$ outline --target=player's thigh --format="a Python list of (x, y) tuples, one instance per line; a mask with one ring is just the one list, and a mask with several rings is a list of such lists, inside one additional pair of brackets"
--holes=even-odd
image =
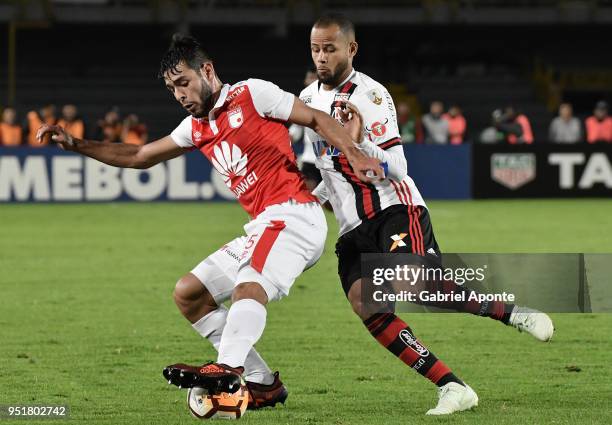
[(363, 248), (356, 242), (353, 232), (341, 236), (336, 243), (335, 251), (338, 262), (338, 274), (344, 292), (347, 297), (352, 286), (361, 279), (361, 255)]
[(235, 285), (241, 261), (241, 257), (246, 239), (244, 235), (229, 242), (207, 257), (191, 270), (191, 274), (195, 276), (208, 291), (213, 298), (217, 305), (222, 303), (230, 298)]
[(268, 297), (268, 301), (277, 300), (288, 295), (295, 280), (304, 270), (314, 265), (322, 255), (327, 233), (327, 225), (325, 217), (320, 206), (314, 203), (304, 204), (278, 205), (244, 227), (248, 234), (236, 283), (253, 282), (259, 283), (264, 289)]

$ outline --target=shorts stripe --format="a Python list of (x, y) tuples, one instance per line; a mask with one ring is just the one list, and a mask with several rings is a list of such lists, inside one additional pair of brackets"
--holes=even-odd
[(420, 242), (420, 251), (421, 255), (425, 256), (424, 243), (424, 239), (421, 225), (420, 220), (421, 214), (421, 210), (417, 208), (415, 208), (416, 212), (416, 225), (418, 229), (418, 235)]
[(255, 247), (251, 258), (250, 263), (253, 269), (260, 273), (262, 273), (265, 263), (273, 245), (280, 233), (286, 226), (284, 221), (280, 220), (271, 220), (272, 224), (265, 229)]
[(398, 185), (395, 181), (391, 180), (390, 180), (396, 192), (396, 194), (399, 200), (403, 205), (407, 205), (409, 203), (404, 198), (403, 190), (401, 190), (400, 185)]

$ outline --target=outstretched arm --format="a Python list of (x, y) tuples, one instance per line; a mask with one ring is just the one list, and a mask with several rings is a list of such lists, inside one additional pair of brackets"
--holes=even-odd
[(177, 145), (169, 135), (146, 145), (139, 146), (123, 143), (102, 142), (78, 139), (73, 137), (60, 126), (44, 125), (37, 131), (37, 138), (40, 142), (46, 134), (51, 134), (52, 140), (58, 143), (62, 149), (77, 152), (112, 166), (124, 168), (135, 168), (142, 169), (151, 167), (159, 163), (179, 156), (190, 150)]
[[(321, 135), (329, 144), (335, 147), (343, 153), (351, 165), (357, 177), (364, 182), (369, 182), (384, 178), (384, 174), (378, 160), (368, 157), (360, 151), (347, 131), (335, 120), (330, 116), (318, 110), (311, 108), (306, 105), (299, 99), (295, 98), (292, 111), (289, 117), (290, 122), (311, 128), (317, 133)], [(373, 175), (367, 173), (372, 171)]]

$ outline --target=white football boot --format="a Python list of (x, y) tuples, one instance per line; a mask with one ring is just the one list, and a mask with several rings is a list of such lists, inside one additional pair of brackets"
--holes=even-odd
[(439, 388), (439, 400), (436, 407), (427, 411), (426, 415), (447, 415), (456, 412), (468, 410), (478, 405), (478, 397), (474, 390), (466, 384), (465, 386), (462, 385), (455, 382), (449, 382), (449, 383)]
[(544, 342), (548, 341), (552, 338), (554, 331), (553, 322), (547, 314), (536, 310), (525, 307), (521, 307), (515, 306), (510, 316), (509, 323), (512, 326), (516, 328), (521, 332), (525, 331), (537, 339)]

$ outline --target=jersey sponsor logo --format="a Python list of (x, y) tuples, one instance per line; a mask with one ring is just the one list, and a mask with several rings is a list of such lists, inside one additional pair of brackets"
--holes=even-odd
[(376, 89), (372, 89), (374, 90), (370, 90), (367, 94), (367, 97), (376, 105), (378, 106), (382, 104), (382, 96), (378, 90)]
[(527, 154), (514, 154), (516, 153), (504, 154), (499, 153), (491, 155), (491, 178), (498, 183), (512, 190), (516, 189), (523, 186), (536, 178), (536, 159), (535, 154), (531, 153)]
[(237, 107), (236, 109), (229, 111), (228, 112), (227, 117), (228, 115), (228, 120), (230, 127), (235, 128), (239, 128), (243, 124), (244, 120), (241, 108)]
[(335, 147), (330, 145), (324, 140), (317, 140), (314, 144), (314, 149), (316, 154), (320, 157), (322, 157), (326, 155), (331, 157), (340, 155), (340, 151)]
[(226, 102), (230, 102), (237, 97), (242, 94), (245, 90), (245, 86), (240, 86), (233, 92), (227, 96), (226, 101)]
[(429, 355), (429, 351), (406, 329), (403, 329), (399, 334), (400, 339), (410, 348), (422, 357), (426, 357)]
[(213, 148), (213, 154), (211, 158), (211, 161), (216, 170), (222, 175), (227, 186), (231, 188), (235, 180), (247, 175), (247, 155), (242, 153), (241, 149), (236, 145), (232, 145), (225, 141), (222, 141), (221, 143)]
[(390, 248), (390, 251), (393, 251), (399, 247), (405, 247), (407, 246), (405, 242), (402, 240), (409, 234), (407, 233), (399, 233), (401, 234), (396, 234), (391, 236), (390, 239), (392, 239), (393, 243)]
[(351, 93), (336, 93), (334, 96), (334, 102), (348, 102), (349, 99), (351, 95)]
[(242, 180), (232, 191), (236, 196), (238, 198), (248, 190), (258, 179), (258, 178), (254, 170), (244, 178)]
[(386, 125), (389, 121), (388, 118), (383, 121), (385, 122), (378, 121), (374, 122), (369, 129), (366, 125), (366, 130), (370, 133), (377, 137), (381, 137), (385, 135), (386, 133)]

